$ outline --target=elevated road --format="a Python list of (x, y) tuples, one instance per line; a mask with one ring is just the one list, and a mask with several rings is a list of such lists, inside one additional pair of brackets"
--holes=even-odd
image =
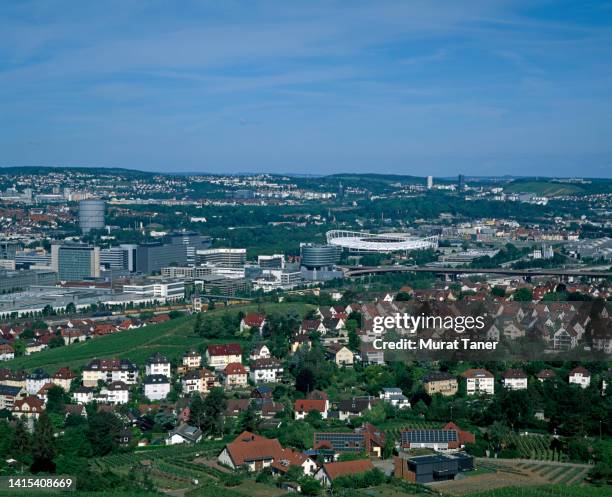
[(517, 276), (525, 277), (534, 276), (550, 276), (573, 277), (602, 278), (612, 278), (612, 272), (604, 270), (576, 270), (559, 268), (539, 269), (518, 269), (496, 268), (466, 268), (427, 266), (397, 266), (375, 266), (369, 267), (341, 266), (345, 276), (349, 278), (363, 276), (390, 273), (401, 273), (405, 272), (424, 273), (442, 274), (447, 275), (472, 274), (491, 274)]

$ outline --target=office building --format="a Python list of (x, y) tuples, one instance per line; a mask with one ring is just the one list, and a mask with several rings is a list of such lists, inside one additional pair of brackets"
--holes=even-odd
[(274, 254), (272, 255), (259, 255), (257, 260), (259, 266), (263, 269), (283, 269), (285, 266), (285, 259), (283, 254)]
[(187, 246), (180, 243), (173, 243), (151, 242), (149, 243), (139, 244), (136, 248), (136, 271), (145, 274), (151, 274), (156, 272), (160, 272), (162, 268), (169, 266), (185, 266), (187, 261)]
[(432, 189), (433, 185), (433, 177), (431, 176), (427, 176), (427, 189)]
[(197, 232), (184, 230), (184, 231), (173, 232), (164, 237), (164, 242), (172, 244), (181, 244), (186, 246), (186, 265), (194, 265), (196, 262), (196, 251), (210, 248), (212, 241), (211, 237), (201, 235)]
[(308, 269), (315, 269), (319, 270), (324, 269), (331, 269), (334, 265), (339, 260), (341, 252), (341, 248), (333, 245), (302, 244), (300, 248), (300, 253), (301, 255), (300, 262), (302, 266)]
[(218, 248), (214, 249), (197, 250), (196, 253), (197, 264), (201, 265), (208, 264), (212, 264), (224, 267), (242, 267), (246, 262), (246, 249), (226, 248)]
[(120, 247), (113, 247), (109, 248), (100, 250), (100, 262), (102, 266), (108, 269), (128, 269), (128, 251)]
[(94, 229), (103, 229), (105, 226), (105, 204), (103, 200), (88, 199), (79, 201), (79, 225), (83, 233), (87, 233)]
[(83, 244), (67, 244), (65, 245), (52, 245), (51, 257), (52, 261), (52, 267), (58, 274), (59, 281), (72, 281), (92, 278), (96, 278), (100, 276), (100, 248)]
[(133, 282), (123, 285), (123, 292), (129, 294), (135, 294), (142, 298), (157, 298), (165, 300), (179, 300), (185, 297), (185, 288), (183, 280), (160, 281), (142, 280), (141, 281)]

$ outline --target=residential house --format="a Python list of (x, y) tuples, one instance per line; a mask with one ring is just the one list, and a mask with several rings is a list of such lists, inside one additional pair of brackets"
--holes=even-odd
[(37, 419), (45, 408), (43, 402), (38, 397), (31, 395), (15, 400), (12, 407), (12, 413), (14, 417), (29, 419)]
[(220, 385), (214, 373), (206, 368), (188, 371), (183, 377), (182, 380), (183, 392), (187, 394), (198, 392), (202, 394), (207, 394), (212, 388)]
[(200, 429), (186, 424), (182, 424), (177, 427), (169, 432), (167, 437), (165, 441), (166, 445), (172, 445), (188, 443), (189, 444), (198, 443), (202, 438), (202, 433)]
[(466, 379), (467, 395), (485, 394), (494, 395), (494, 382), (495, 378), (493, 374), (485, 369), (468, 369), (461, 375)]
[(326, 399), (299, 399), (294, 402), (294, 416), (296, 420), (304, 419), (311, 411), (316, 411), (320, 413), (323, 419), (327, 418), (328, 414), (329, 406), (329, 401)]
[(62, 367), (56, 371), (52, 378), (52, 382), (56, 385), (62, 388), (67, 392), (70, 390), (71, 386), (73, 380), (78, 376), (67, 367)]
[(262, 330), (266, 323), (266, 316), (262, 314), (254, 313), (247, 313), (242, 319), (240, 323), (240, 331), (243, 332), (249, 330), (255, 329), (259, 330), (259, 333), (261, 336)]
[(0, 384), (0, 411), (5, 409), (11, 411), (15, 401), (18, 399), (27, 395), (27, 393), (23, 387), (16, 386), (12, 386)]
[(456, 377), (447, 372), (431, 372), (423, 378), (423, 383), (426, 393), (431, 396), (438, 394), (445, 396), (451, 396), (456, 394), (458, 390), (458, 383)]
[(352, 351), (346, 346), (341, 344), (332, 344), (327, 347), (327, 355), (339, 366), (352, 366), (354, 362), (354, 355)]
[(591, 379), (591, 375), (589, 371), (585, 368), (581, 366), (578, 366), (571, 371), (569, 375), (569, 383), (579, 385), (582, 389), (586, 388), (590, 385)]
[(335, 479), (344, 476), (349, 476), (358, 474), (373, 470), (374, 467), (370, 459), (365, 459), (361, 460), (356, 460), (335, 462), (325, 463), (317, 472), (314, 477), (316, 479), (325, 487), (330, 487)]
[(208, 346), (206, 352), (206, 360), (208, 366), (217, 370), (224, 370), (228, 364), (235, 363), (242, 363), (242, 349), (239, 343), (230, 343), (228, 344), (213, 344)]
[(270, 439), (245, 431), (238, 436), (234, 441), (226, 445), (222, 452), (218, 457), (218, 462), (232, 469), (245, 469), (250, 472), (259, 471), (272, 465), (283, 453), (283, 449), (277, 439)]
[(126, 404), (129, 402), (129, 388), (127, 384), (121, 381), (113, 381), (101, 389), (100, 394), (93, 399), (113, 405)]
[(379, 395), (380, 399), (394, 407), (400, 409), (405, 409), (411, 407), (409, 399), (405, 396), (400, 388), (394, 387), (387, 388), (383, 388)]
[(94, 389), (90, 387), (80, 386), (73, 392), (72, 397), (73, 401), (79, 404), (88, 404), (94, 401)]
[(241, 363), (237, 362), (235, 363), (231, 363), (226, 366), (222, 374), (224, 387), (229, 389), (236, 388), (243, 388), (247, 386), (248, 382), (248, 372), (246, 368)]
[(552, 379), (556, 377), (556, 373), (552, 370), (548, 369), (544, 369), (539, 372), (536, 376), (540, 382), (544, 382), (545, 380)]
[(265, 358), (261, 359), (258, 359), (251, 361), (250, 368), (249, 377), (254, 384), (263, 383), (271, 383), (280, 381), (282, 377), (284, 369), (282, 365), (278, 360), (271, 358)]
[(51, 378), (50, 375), (40, 368), (37, 368), (31, 373), (27, 375), (26, 380), (26, 390), (28, 394), (33, 395), (37, 394), (42, 387), (47, 383), (51, 382)]
[(297, 451), (291, 448), (283, 448), (278, 456), (276, 457), (271, 466), (272, 474), (277, 475), (283, 475), (287, 473), (290, 467), (301, 467), (303, 475), (310, 476), (314, 475), (318, 468), (318, 466), (314, 460), (305, 454)]
[(202, 357), (196, 350), (191, 350), (183, 354), (182, 359), (182, 364), (185, 368), (190, 369), (196, 369), (200, 367), (202, 361)]
[(0, 344), (0, 361), (7, 361), (15, 358), (15, 352), (12, 346), (8, 344)]
[(260, 343), (253, 347), (249, 356), (249, 360), (252, 361), (263, 359), (267, 359), (271, 358), (271, 353), (267, 345)]
[(160, 374), (153, 374), (145, 377), (143, 382), (144, 386), (144, 396), (153, 401), (166, 399), (171, 389), (170, 381), (167, 375)]
[(351, 399), (343, 400), (338, 403), (338, 418), (342, 421), (347, 420), (353, 417), (361, 416), (366, 411), (370, 410), (374, 404), (378, 402), (380, 399), (366, 395), (365, 397), (356, 397)]
[(99, 381), (108, 383), (113, 382), (122, 382), (128, 385), (135, 385), (138, 380), (138, 367), (132, 362), (126, 359), (95, 359), (88, 364), (84, 369), (82, 375), (82, 382), (84, 386), (93, 387), (97, 386)]
[(147, 359), (145, 366), (145, 373), (147, 376), (158, 375), (162, 375), (169, 379), (171, 378), (171, 364), (169, 360), (164, 356), (159, 353), (155, 353)]
[(502, 375), (502, 381), (504, 388), (511, 390), (523, 390), (528, 388), (528, 378), (527, 374), (523, 371), (519, 369), (507, 369)]
[(315, 432), (313, 450), (330, 449), (338, 453), (349, 453), (358, 454), (362, 453), (371, 457), (382, 457), (385, 444), (385, 433), (381, 430), (369, 423), (364, 423), (361, 427), (355, 428), (354, 432)]

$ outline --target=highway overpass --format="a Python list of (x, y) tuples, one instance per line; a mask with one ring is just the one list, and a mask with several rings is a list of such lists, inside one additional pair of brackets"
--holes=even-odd
[(417, 273), (430, 273), (443, 275), (478, 274), (486, 274), (516, 276), (524, 277), (539, 276), (577, 277), (598, 278), (612, 278), (612, 272), (603, 270), (576, 270), (559, 268), (537, 269), (482, 268), (464, 268), (429, 266), (408, 266), (394, 265), (392, 266), (341, 266), (345, 276), (349, 278), (354, 277), (392, 273), (412, 272)]

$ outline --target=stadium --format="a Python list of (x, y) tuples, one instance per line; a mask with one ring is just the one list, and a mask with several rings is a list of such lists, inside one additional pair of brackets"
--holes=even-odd
[(438, 244), (438, 237), (434, 236), (422, 238), (415, 237), (406, 233), (387, 233), (375, 234), (371, 233), (339, 230), (331, 230), (326, 233), (327, 244), (338, 246), (350, 252), (377, 253), (407, 252), (414, 250), (420, 250), (432, 248), (437, 250)]

